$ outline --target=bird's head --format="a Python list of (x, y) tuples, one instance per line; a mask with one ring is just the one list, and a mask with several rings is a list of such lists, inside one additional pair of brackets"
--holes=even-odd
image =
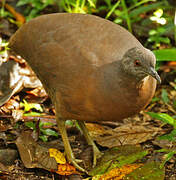
[(160, 77), (156, 71), (155, 69), (156, 59), (153, 53), (149, 50), (145, 48), (138, 48), (134, 47), (136, 48), (129, 49), (124, 55), (122, 59), (122, 67), (125, 72), (131, 76), (133, 76), (139, 81), (149, 75), (156, 79), (160, 84), (161, 82), (161, 81)]

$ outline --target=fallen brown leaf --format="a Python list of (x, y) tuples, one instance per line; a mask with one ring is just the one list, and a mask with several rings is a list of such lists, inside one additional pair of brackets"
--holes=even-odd
[(29, 131), (23, 131), (20, 136), (17, 138), (16, 143), (17, 146), (20, 154), (20, 156), (26, 168), (42, 168), (48, 170), (56, 170), (57, 168), (57, 163), (55, 159), (55, 158), (49, 156), (49, 153), (48, 148), (41, 146), (35, 142), (31, 135), (31, 132)]
[(153, 138), (157, 133), (157, 132), (162, 131), (162, 129), (158, 127), (148, 126), (137, 125), (129, 124), (125, 124), (121, 126), (114, 129), (107, 130), (103, 132), (100, 136), (94, 137), (94, 138), (97, 142), (99, 144), (102, 146), (105, 146), (110, 148), (113, 147), (121, 145), (131, 144), (132, 145), (141, 143)]

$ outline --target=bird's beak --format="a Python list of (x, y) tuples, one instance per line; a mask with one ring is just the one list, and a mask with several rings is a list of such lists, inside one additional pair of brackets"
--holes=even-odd
[(156, 71), (153, 67), (150, 67), (150, 68), (147, 73), (148, 74), (150, 75), (158, 81), (158, 83), (161, 83), (161, 79), (157, 72)]

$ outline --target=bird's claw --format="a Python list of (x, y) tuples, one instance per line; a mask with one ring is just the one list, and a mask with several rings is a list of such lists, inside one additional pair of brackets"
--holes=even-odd
[(69, 158), (69, 162), (71, 162), (76, 168), (77, 169), (82, 172), (88, 173), (86, 170), (79, 165), (77, 164), (83, 161), (82, 160), (73, 158)]
[(96, 146), (94, 147), (93, 145), (93, 168), (96, 166), (97, 160), (98, 159), (102, 156), (103, 153), (102, 153), (98, 150)]

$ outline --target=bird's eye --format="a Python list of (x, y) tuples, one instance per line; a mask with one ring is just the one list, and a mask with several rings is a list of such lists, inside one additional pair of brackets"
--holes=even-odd
[(135, 60), (134, 62), (135, 66), (141, 66), (141, 64), (139, 60)]

